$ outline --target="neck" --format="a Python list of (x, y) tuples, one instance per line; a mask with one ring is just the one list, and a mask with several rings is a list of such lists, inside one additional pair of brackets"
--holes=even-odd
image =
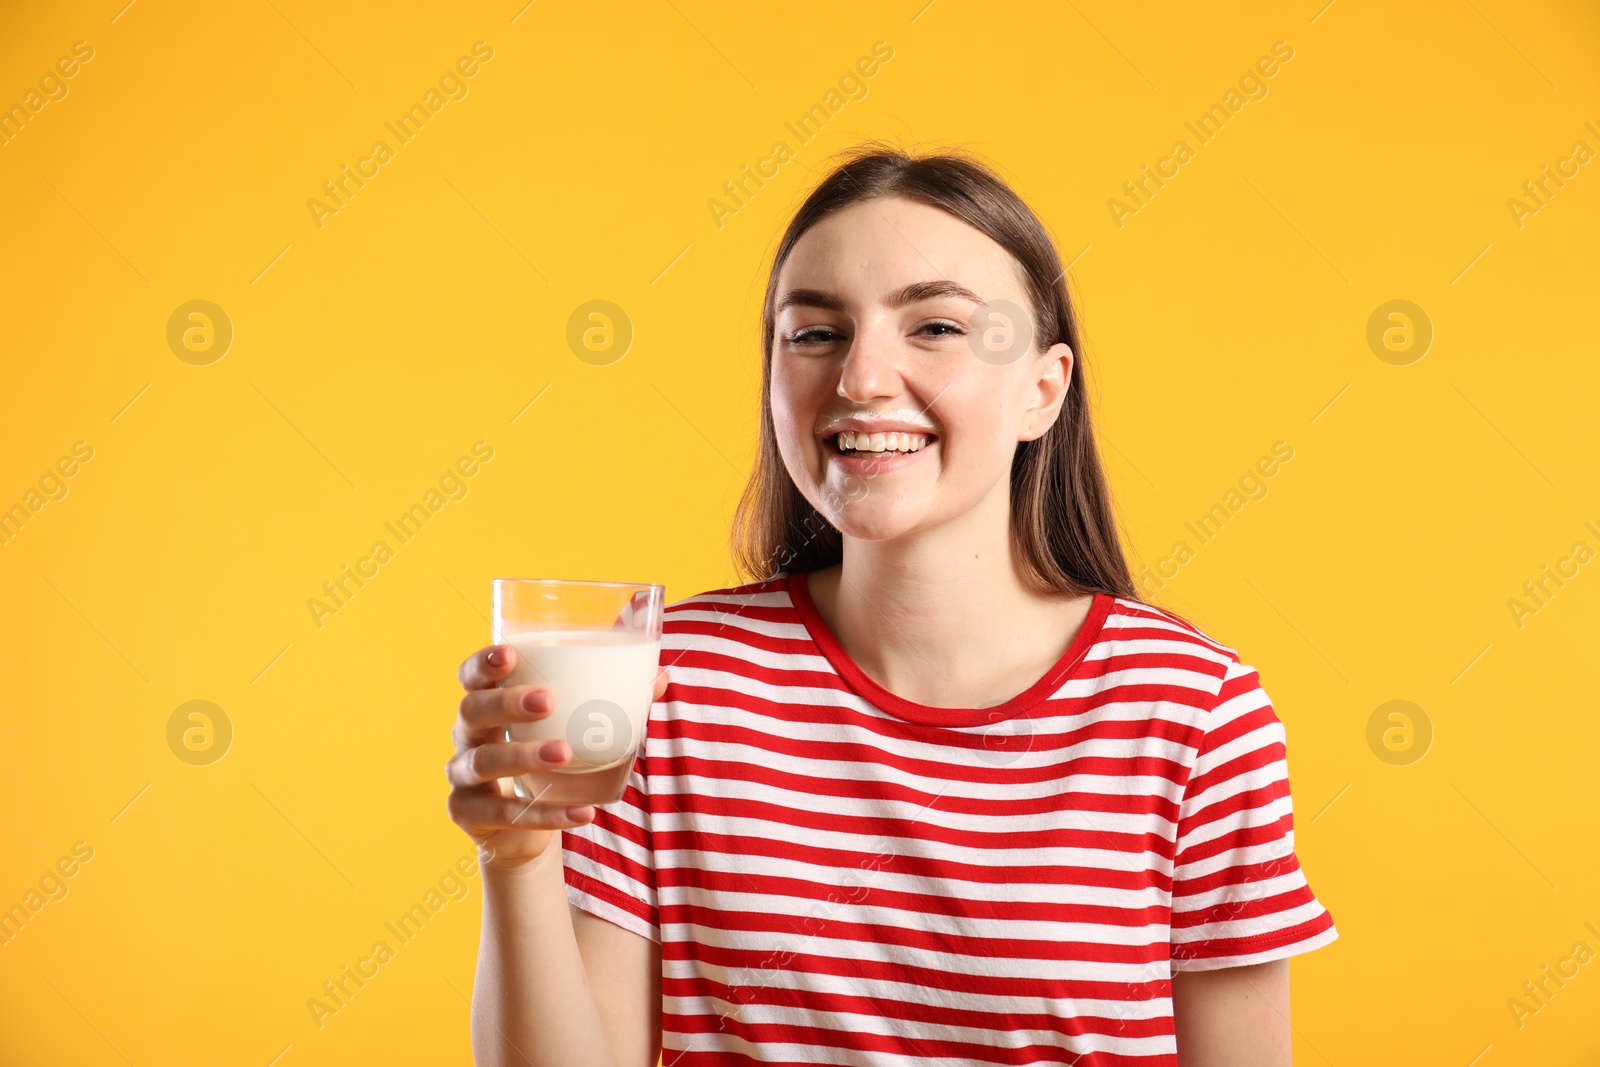
[(844, 538), (842, 563), (812, 574), (809, 587), (820, 614), (853, 660), (874, 680), (903, 698), (936, 707), (975, 707), (1001, 702), (1029, 687), (1063, 655), (1086, 615), (1092, 597), (1043, 597), (1025, 588), (1018, 574), (1010, 541), (1009, 486), (1002, 482), (981, 505), (940, 526), (888, 542)]

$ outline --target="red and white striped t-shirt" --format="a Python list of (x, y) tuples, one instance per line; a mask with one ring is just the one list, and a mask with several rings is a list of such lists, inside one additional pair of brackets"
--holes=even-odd
[(1175, 1065), (1171, 972), (1261, 963), (1323, 946), (1338, 937), (1330, 915), (1312, 894), (1295, 857), (1284, 731), (1251, 666), (1168, 612), (1098, 593), (1079, 634), (1058, 663), (1024, 693), (984, 709), (935, 708), (895, 697), (851, 662), (812, 604), (803, 571), (679, 600), (666, 608), (662, 656), (671, 684), (652, 712), (625, 796), (562, 837), (568, 899), (578, 907), (661, 943), (664, 1067), (778, 1064), (920, 1065), (1061, 1063), (1084, 1067)]

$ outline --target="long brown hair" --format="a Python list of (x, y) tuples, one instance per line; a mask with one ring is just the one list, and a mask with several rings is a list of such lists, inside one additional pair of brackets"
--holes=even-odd
[(982, 162), (952, 151), (918, 157), (875, 141), (852, 148), (801, 205), (780, 241), (768, 278), (762, 317), (763, 352), (759, 450), (754, 469), (736, 509), (730, 543), (734, 563), (747, 579), (764, 580), (783, 572), (818, 570), (842, 561), (842, 535), (801, 493), (786, 470), (778, 447), (771, 410), (771, 367), (775, 330), (774, 307), (779, 273), (800, 238), (815, 224), (845, 207), (893, 195), (937, 206), (979, 230), (1010, 252), (1022, 269), (1033, 314), (1038, 353), (1064, 341), (1075, 355), (1068, 392), (1055, 422), (1043, 436), (1018, 443), (1011, 469), (1011, 543), (1023, 583), (1041, 595), (1080, 595), (1096, 591), (1140, 601), (1118, 535), (1111, 498), (1091, 426), (1077, 316), (1068, 294), (1061, 257), (1043, 224), (1015, 192)]

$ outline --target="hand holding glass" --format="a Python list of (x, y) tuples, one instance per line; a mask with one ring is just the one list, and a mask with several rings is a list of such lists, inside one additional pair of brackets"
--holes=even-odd
[(546, 805), (603, 804), (617, 801), (624, 793), (635, 758), (642, 747), (659, 665), (665, 588), (661, 585), (551, 579), (497, 579), (493, 581), (493, 642), (515, 649), (515, 664), (500, 686), (531, 685), (550, 690), (552, 713), (536, 721), (513, 723), (506, 728), (509, 741), (567, 741), (573, 756), (563, 767), (517, 775), (513, 780), (517, 796)]

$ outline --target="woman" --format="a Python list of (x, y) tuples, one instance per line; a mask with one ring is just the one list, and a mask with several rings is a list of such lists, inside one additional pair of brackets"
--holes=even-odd
[(562, 764), (567, 746), (504, 743), (504, 726), (548, 713), (544, 690), (496, 687), (511, 668), (512, 649), (485, 648), (464, 662), (449, 811), (483, 850), (484, 924), (472, 1029), (479, 1064), (588, 1065), (874, 1064), (1288, 1065), (1287, 958), (1338, 936), (1295, 861), (1283, 729), (1252, 667), (1176, 615), (1141, 602), (1128, 573), (1091, 429), (1077, 329), (1057, 251), (1034, 213), (983, 165), (952, 154), (921, 158), (866, 145), (828, 176), (799, 210), (778, 247), (765, 298), (761, 452), (736, 518), (735, 555), (749, 582), (669, 604), (655, 702), (626, 796), (614, 804), (555, 811), (516, 800), (497, 780)]

